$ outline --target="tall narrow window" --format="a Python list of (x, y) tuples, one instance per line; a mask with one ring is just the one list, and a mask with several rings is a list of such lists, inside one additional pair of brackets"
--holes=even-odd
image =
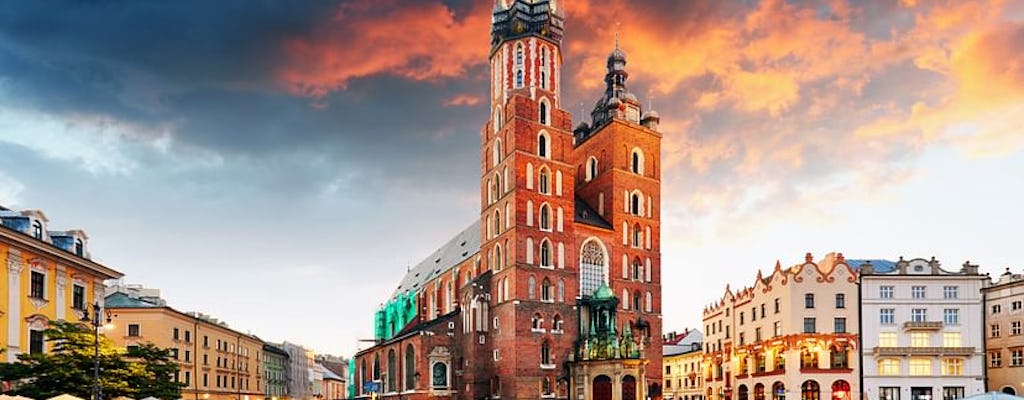
[(597, 171), (598, 164), (598, 160), (594, 157), (589, 157), (587, 164), (587, 171), (585, 179), (587, 181), (593, 180), (597, 176), (598, 170)]
[(550, 241), (546, 240), (541, 241), (540, 248), (540, 259), (542, 267), (551, 267), (551, 246)]
[(82, 310), (85, 308), (85, 287), (75, 284), (73, 286), (73, 295), (72, 308)]
[(33, 235), (36, 239), (41, 240), (43, 239), (43, 231), (41, 222), (37, 220), (33, 222)]
[(80, 257), (84, 257), (84, 248), (83, 243), (80, 239), (76, 239), (75, 241), (75, 245), (74, 250), (76, 255)]
[(636, 174), (644, 174), (644, 157), (642, 151), (639, 149), (634, 149), (631, 156), (631, 171)]
[(548, 278), (544, 278), (541, 284), (541, 300), (547, 302), (553, 302), (553, 289), (550, 281)]
[(637, 193), (633, 193), (631, 196), (630, 206), (630, 210), (633, 215), (642, 215), (642, 196)]
[(523, 71), (520, 69), (516, 71), (516, 87), (519, 88), (523, 87)]
[(36, 271), (32, 271), (30, 281), (30, 297), (38, 299), (44, 299), (45, 293), (45, 274)]
[(551, 231), (551, 211), (549, 205), (546, 203), (541, 205), (539, 212), (539, 225), (542, 230)]
[(541, 348), (541, 364), (546, 366), (547, 365), (551, 365), (551, 354), (550, 345), (548, 341), (543, 341)]
[(582, 247), (580, 261), (581, 265), (580, 270), (580, 296), (591, 296), (597, 289), (602, 284), (607, 282), (607, 267), (605, 254), (604, 250), (597, 240), (592, 238), (586, 241)]
[(538, 189), (540, 193), (546, 194), (550, 194), (550, 171), (545, 167), (539, 171), (538, 176), (539, 176), (538, 183)]
[(39, 354), (44, 352), (44, 340), (45, 342), (43, 331), (37, 330), (29, 330), (29, 354)]
[(547, 65), (548, 51), (547, 47), (542, 47), (540, 58), (540, 72), (539, 76), (540, 80), (540, 87), (543, 89), (547, 89)]
[(539, 105), (539, 121), (541, 124), (548, 125), (548, 107), (547, 102), (541, 101)]
[(538, 136), (538, 155), (543, 158), (550, 158), (548, 138), (546, 134), (542, 132)]

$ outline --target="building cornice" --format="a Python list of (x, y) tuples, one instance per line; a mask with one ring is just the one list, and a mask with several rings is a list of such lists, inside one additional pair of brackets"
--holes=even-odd
[(9, 243), (23, 250), (51, 257), (63, 264), (87, 270), (102, 276), (104, 280), (111, 279), (119, 279), (125, 275), (120, 272), (91, 260), (76, 255), (24, 234), (4, 228), (0, 228), (0, 238)]

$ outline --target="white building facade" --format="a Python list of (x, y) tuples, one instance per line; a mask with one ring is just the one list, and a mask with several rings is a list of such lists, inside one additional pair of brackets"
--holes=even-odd
[(905, 260), (901, 257), (896, 263), (882, 260), (860, 264), (861, 283), (860, 288), (864, 394), (867, 400), (953, 400), (984, 392), (984, 332), (982, 288), (987, 277), (979, 274), (977, 266), (966, 264), (957, 272), (945, 271), (934, 258)]

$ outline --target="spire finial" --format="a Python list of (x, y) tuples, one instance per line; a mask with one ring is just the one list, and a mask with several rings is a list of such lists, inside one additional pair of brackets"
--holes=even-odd
[(615, 49), (617, 50), (619, 49), (620, 35), (621, 22), (616, 21), (615, 40)]

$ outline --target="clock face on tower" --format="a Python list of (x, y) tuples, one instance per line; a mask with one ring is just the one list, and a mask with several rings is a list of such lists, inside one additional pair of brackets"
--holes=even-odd
[(626, 119), (630, 122), (639, 123), (640, 116), (639, 109), (633, 106), (629, 106), (626, 110)]

